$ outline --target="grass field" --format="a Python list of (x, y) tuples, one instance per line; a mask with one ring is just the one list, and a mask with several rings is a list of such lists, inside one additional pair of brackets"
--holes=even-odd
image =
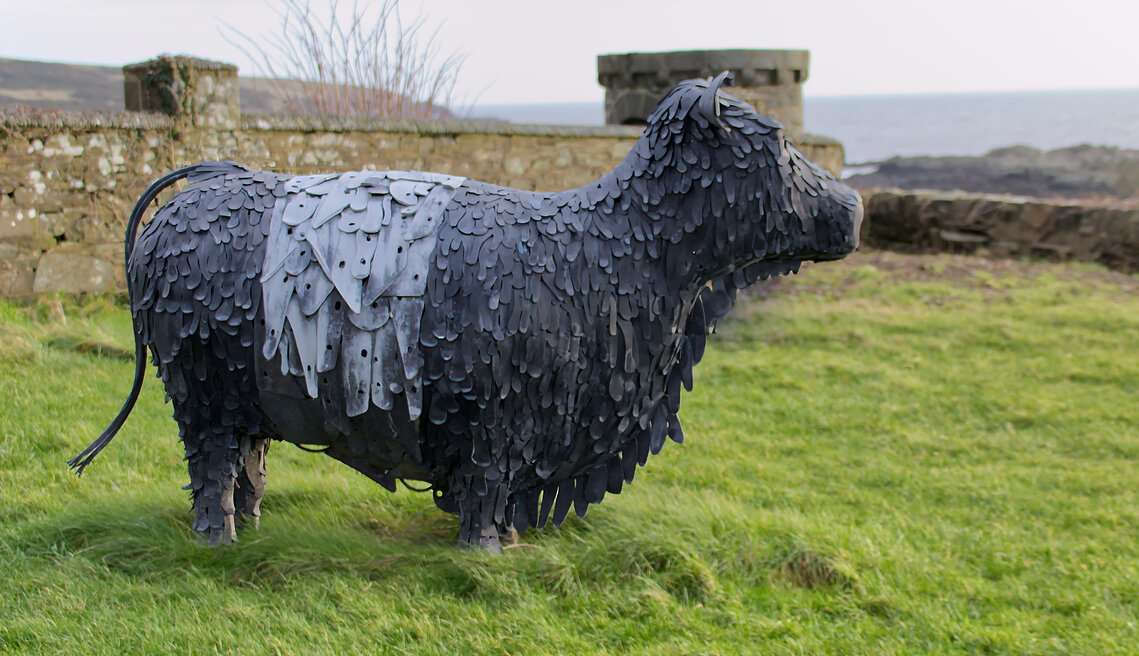
[(454, 549), (456, 521), (435, 509), (428, 494), (388, 493), (327, 458), (278, 444), (271, 452), (262, 527), (228, 549), (201, 548), (190, 534), (185, 469), (160, 384), (151, 377), (127, 427), (80, 481), (69, 474), (64, 461), (88, 443), (114, 415), (130, 387), (132, 364), (104, 343), (130, 349), (129, 315), (108, 301), (0, 307), (0, 653), (579, 654), (1133, 654), (1139, 636), (1139, 279), (1088, 267), (870, 253), (818, 266), (743, 302), (715, 337), (681, 410), (688, 440), (651, 459), (632, 486), (558, 529), (528, 534), (501, 558)]

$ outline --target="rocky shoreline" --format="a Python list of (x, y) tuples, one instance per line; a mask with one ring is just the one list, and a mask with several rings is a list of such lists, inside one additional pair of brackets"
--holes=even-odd
[(1101, 200), (1139, 198), (1139, 151), (1103, 146), (1081, 145), (1045, 151), (1026, 146), (1014, 146), (996, 149), (980, 157), (896, 157), (883, 161), (849, 164), (847, 169), (864, 170), (848, 177), (846, 181), (859, 190), (886, 188), (942, 190), (990, 194), (1004, 194), (1049, 199), (1076, 199)]

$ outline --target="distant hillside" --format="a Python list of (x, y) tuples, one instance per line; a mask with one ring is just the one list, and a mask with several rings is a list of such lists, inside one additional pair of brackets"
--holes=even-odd
[(38, 108), (80, 111), (123, 111), (123, 80), (121, 70), (115, 67), (62, 64), (8, 59), (0, 59), (0, 105), (25, 105)]
[[(73, 111), (120, 111), (124, 110), (122, 73), (120, 67), (65, 64), (0, 58), (0, 106), (21, 105), (44, 109), (59, 109)], [(240, 77), (242, 112), (257, 114), (281, 113), (284, 105), (273, 92), (274, 83), (262, 78)]]

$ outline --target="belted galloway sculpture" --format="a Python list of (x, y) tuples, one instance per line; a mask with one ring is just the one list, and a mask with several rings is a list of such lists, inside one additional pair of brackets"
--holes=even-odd
[[(497, 550), (501, 531), (554, 524), (620, 490), (667, 438), (684, 439), (677, 416), (681, 385), (689, 388), (711, 324), (730, 309), (735, 292), (759, 279), (796, 271), (801, 261), (838, 259), (855, 249), (862, 212), (858, 195), (807, 160), (787, 142), (780, 126), (720, 90), (724, 77), (678, 84), (659, 104), (629, 155), (610, 174), (581, 188), (551, 193), (522, 191), (447, 175), (394, 171), (295, 176), (252, 170), (231, 162), (204, 163), (175, 171), (149, 187), (130, 216), (126, 242), (128, 282), (136, 333), (136, 375), (129, 398), (106, 432), (69, 463), (80, 472), (120, 429), (140, 393), (148, 345), (171, 402), (186, 450), (196, 530), (212, 544), (233, 542), (238, 523), (259, 517), (267, 444), (273, 439), (314, 446), (391, 490), (398, 478), (427, 482), (440, 509), (459, 514), (459, 541)], [(159, 192), (182, 178), (192, 183), (162, 207), (134, 242), (143, 213)]]

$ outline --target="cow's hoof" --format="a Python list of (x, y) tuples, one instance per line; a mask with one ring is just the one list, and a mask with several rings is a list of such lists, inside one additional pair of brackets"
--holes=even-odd
[(494, 555), (500, 555), (504, 552), (498, 535), (488, 536), (480, 537), (478, 547), (482, 550)]
[(206, 546), (213, 547), (233, 544), (237, 542), (235, 522), (233, 515), (226, 515), (222, 526), (217, 528), (211, 527), (199, 532), (199, 538)]
[(502, 546), (497, 529), (495, 527), (483, 528), (477, 539), (469, 544), (460, 540), (460, 547), (475, 549), (488, 553), (500, 556), (503, 552)]
[(501, 541), (505, 547), (517, 546), (520, 542), (519, 532), (511, 525), (509, 525), (499, 531)]
[(251, 515), (243, 513), (237, 515), (236, 527), (238, 530), (259, 529), (259, 525), (260, 517), (257, 515)]

